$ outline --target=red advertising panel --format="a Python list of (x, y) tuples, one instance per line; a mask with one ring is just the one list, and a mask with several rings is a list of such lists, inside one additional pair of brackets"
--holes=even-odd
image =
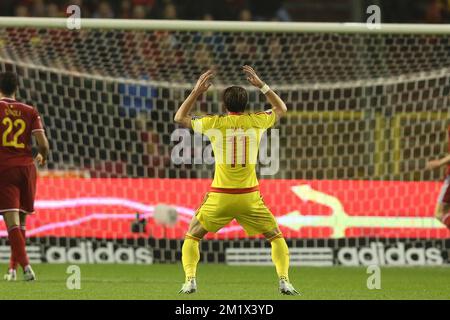
[[(142, 237), (169, 238), (182, 238), (195, 211), (208, 189), (211, 182), (209, 179), (94, 179), (72, 178), (39, 178), (35, 215), (28, 219), (28, 235), (38, 237), (45, 236), (68, 237), (91, 237), (111, 239)], [(369, 237), (394, 238), (448, 238), (450, 233), (432, 216), (441, 183), (429, 182), (370, 181), (292, 180), (261, 180), (260, 189), (266, 203), (272, 211), (286, 237), (318, 238)], [(153, 216), (155, 207), (162, 204), (175, 208), (178, 214), (178, 220), (174, 226), (165, 226), (155, 223)], [(247, 237), (245, 232), (234, 222), (214, 235), (207, 235), (211, 238), (230, 239)], [(144, 233), (133, 233), (130, 228), (138, 212), (148, 222)], [(0, 224), (0, 236), (6, 236), (4, 225)]]

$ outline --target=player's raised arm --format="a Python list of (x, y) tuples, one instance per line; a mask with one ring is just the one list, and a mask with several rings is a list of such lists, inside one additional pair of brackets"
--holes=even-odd
[(436, 169), (442, 166), (449, 165), (450, 163), (450, 154), (445, 157), (441, 158), (442, 159), (428, 161), (425, 168), (431, 170)]
[(208, 70), (207, 72), (201, 75), (196, 84), (194, 88), (190, 94), (182, 104), (176, 114), (175, 113), (174, 121), (188, 128), (192, 128), (191, 122), (192, 118), (190, 114), (193, 107), (199, 96), (208, 90), (211, 85), (211, 80), (214, 75), (212, 70)]
[(278, 118), (279, 118), (286, 114), (287, 110), (286, 104), (284, 102), (273, 90), (271, 90), (269, 86), (261, 80), (255, 71), (251, 66), (246, 65), (243, 66), (243, 70), (247, 76), (247, 80), (254, 86), (261, 90), (265, 95), (267, 99), (271, 105), (273, 110), (276, 114)]
[(38, 155), (36, 156), (36, 160), (38, 164), (38, 165), (43, 166), (46, 164), (48, 158), (49, 150), (49, 143), (44, 131), (37, 131), (33, 133), (33, 134), (36, 140), (38, 147)]

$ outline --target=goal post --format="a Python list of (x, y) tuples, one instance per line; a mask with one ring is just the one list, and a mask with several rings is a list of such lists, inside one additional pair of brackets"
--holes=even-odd
[[(268, 156), (278, 169), (271, 175), (260, 175), (261, 193), (275, 216), (290, 246), (299, 252), (299, 264), (324, 265), (336, 264), (358, 265), (378, 262), (388, 264), (448, 264), (449, 232), (432, 216), (444, 173), (424, 170), (426, 160), (446, 154), (450, 95), (450, 25), (381, 24), (380, 29), (369, 29), (366, 24), (245, 22), (82, 19), (80, 31), (66, 29), (67, 19), (1, 17), (0, 22), (0, 69), (18, 72), (20, 79), (19, 99), (36, 107), (42, 115), (52, 149), (47, 170), (41, 171), (36, 204), (37, 214), (29, 219), (29, 245), (41, 248), (38, 260), (44, 262), (119, 262), (142, 263), (179, 261), (183, 236), (213, 177), (214, 166), (203, 158), (180, 164), (173, 161), (173, 150), (179, 142), (174, 134), (179, 127), (173, 121), (174, 114), (203, 70), (214, 68), (217, 74), (212, 87), (197, 103), (195, 114), (222, 113), (221, 92), (229, 85), (240, 85), (249, 90), (249, 111), (261, 111), (269, 107), (263, 95), (247, 85), (240, 66), (250, 63), (268, 84), (277, 91), (288, 106), (289, 112), (267, 135), (267, 145), (279, 144)], [(233, 263), (253, 264), (251, 256), (268, 245), (261, 238), (249, 238), (235, 222), (202, 242), (203, 261), (226, 262), (228, 247)], [(6, 243), (4, 226), (0, 225), (0, 245)], [(422, 248), (427, 255), (417, 257), (414, 248)], [(201, 153), (208, 147), (208, 141), (202, 141)], [(186, 133), (193, 144), (198, 137)], [(268, 164), (259, 162), (258, 173)], [(370, 252), (371, 259), (358, 252)]]
[[(90, 29), (123, 30), (154, 30), (177, 31), (224, 32), (273, 32), (277, 33), (281, 32), (286, 33), (373, 33), (377, 34), (381, 33), (398, 34), (450, 34), (450, 26), (439, 24), (406, 24), (384, 23), (379, 25), (379, 28), (369, 28), (370, 24), (362, 23), (304, 22), (268, 22), (254, 21), (250, 22), (246, 21), (217, 21), (195, 20), (170, 20), (108, 19), (81, 18), (82, 24), (81, 28)], [(43, 28), (66, 28), (68, 18), (37, 18), (21, 17), (1, 17), (0, 23), (0, 27), (20, 27)]]

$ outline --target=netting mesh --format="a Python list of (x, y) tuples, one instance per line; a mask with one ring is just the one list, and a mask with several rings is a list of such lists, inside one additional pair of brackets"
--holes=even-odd
[(351, 81), (371, 80), (379, 78), (404, 77), (418, 73), (431, 75), (448, 66), (450, 41), (447, 36), (413, 35), (276, 33), (182, 32), (154, 31), (121, 31), (83, 30), (76, 32), (64, 29), (10, 29), (2, 29), (2, 57), (18, 61), (30, 62), (35, 65), (55, 68), (95, 75), (138, 80), (140, 79), (178, 83), (192, 82), (201, 71), (212, 66), (216, 67), (219, 75), (217, 82), (226, 84), (243, 80), (239, 67), (244, 63), (252, 63), (268, 82), (280, 85), (328, 83), (333, 84)]
[[(62, 29), (4, 28), (0, 30), (0, 67), (16, 70), (21, 76), (19, 98), (37, 107), (43, 116), (52, 149), (49, 164), (49, 170), (80, 172), (83, 177), (98, 178), (212, 178), (213, 165), (174, 165), (170, 157), (174, 143), (170, 136), (177, 127), (173, 122), (173, 116), (201, 72), (212, 67), (217, 71), (215, 85), (198, 105), (196, 113), (222, 113), (221, 90), (228, 85), (246, 85), (241, 69), (242, 64), (251, 64), (266, 82), (279, 92), (289, 109), (289, 115), (280, 121), (280, 169), (276, 175), (263, 177), (267, 179), (421, 181), (442, 179), (442, 172), (423, 170), (426, 159), (445, 154), (450, 98), (450, 38), (446, 35), (279, 33), (153, 31), (83, 30), (74, 32)], [(255, 90), (250, 90), (250, 110), (263, 110), (268, 107), (265, 97)], [(285, 214), (290, 207), (281, 196), (277, 202), (276, 214)], [(421, 204), (421, 216), (431, 216), (435, 201)], [(426, 196), (427, 201), (435, 198), (437, 188), (434, 184)], [(306, 236), (328, 237), (330, 232), (307, 232)], [(391, 211), (404, 214), (398, 202)], [(345, 194), (343, 201), (351, 201), (351, 195)], [(327, 208), (314, 214), (328, 214)], [(381, 234), (366, 232), (365, 236)], [(381, 210), (374, 215), (385, 215)]]

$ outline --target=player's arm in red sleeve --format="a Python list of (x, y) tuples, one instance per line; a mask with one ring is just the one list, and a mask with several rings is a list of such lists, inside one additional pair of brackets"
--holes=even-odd
[(32, 127), (32, 133), (37, 143), (38, 147), (38, 154), (36, 158), (37, 163), (41, 166), (45, 165), (47, 161), (49, 152), (49, 143), (45, 133), (41, 119), (39, 115), (36, 110), (33, 120)]
[[(283, 100), (272, 90), (267, 86), (265, 95), (268, 101), (271, 105), (273, 110), (277, 116), (277, 118), (281, 118), (283, 116), (287, 113), (287, 107)], [(253, 68), (247, 65), (243, 66), (243, 71), (247, 74), (247, 79), (251, 84), (259, 89), (263, 89), (266, 85), (259, 77)]]
[(41, 166), (44, 166), (47, 162), (49, 151), (49, 143), (44, 131), (38, 131), (34, 133), (33, 134), (36, 140), (38, 147), (38, 156), (37, 154), (36, 159), (37, 163)]
[(191, 123), (192, 117), (190, 113), (195, 104), (197, 100), (202, 94), (208, 90), (211, 85), (210, 81), (213, 76), (213, 72), (209, 69), (207, 72), (201, 75), (196, 84), (194, 88), (190, 94), (182, 104), (179, 109), (176, 113), (174, 119), (175, 122), (180, 124), (188, 128), (193, 128)]
[(449, 165), (450, 163), (450, 154), (440, 159), (428, 161), (426, 167), (426, 169), (431, 170), (436, 169), (442, 166)]

